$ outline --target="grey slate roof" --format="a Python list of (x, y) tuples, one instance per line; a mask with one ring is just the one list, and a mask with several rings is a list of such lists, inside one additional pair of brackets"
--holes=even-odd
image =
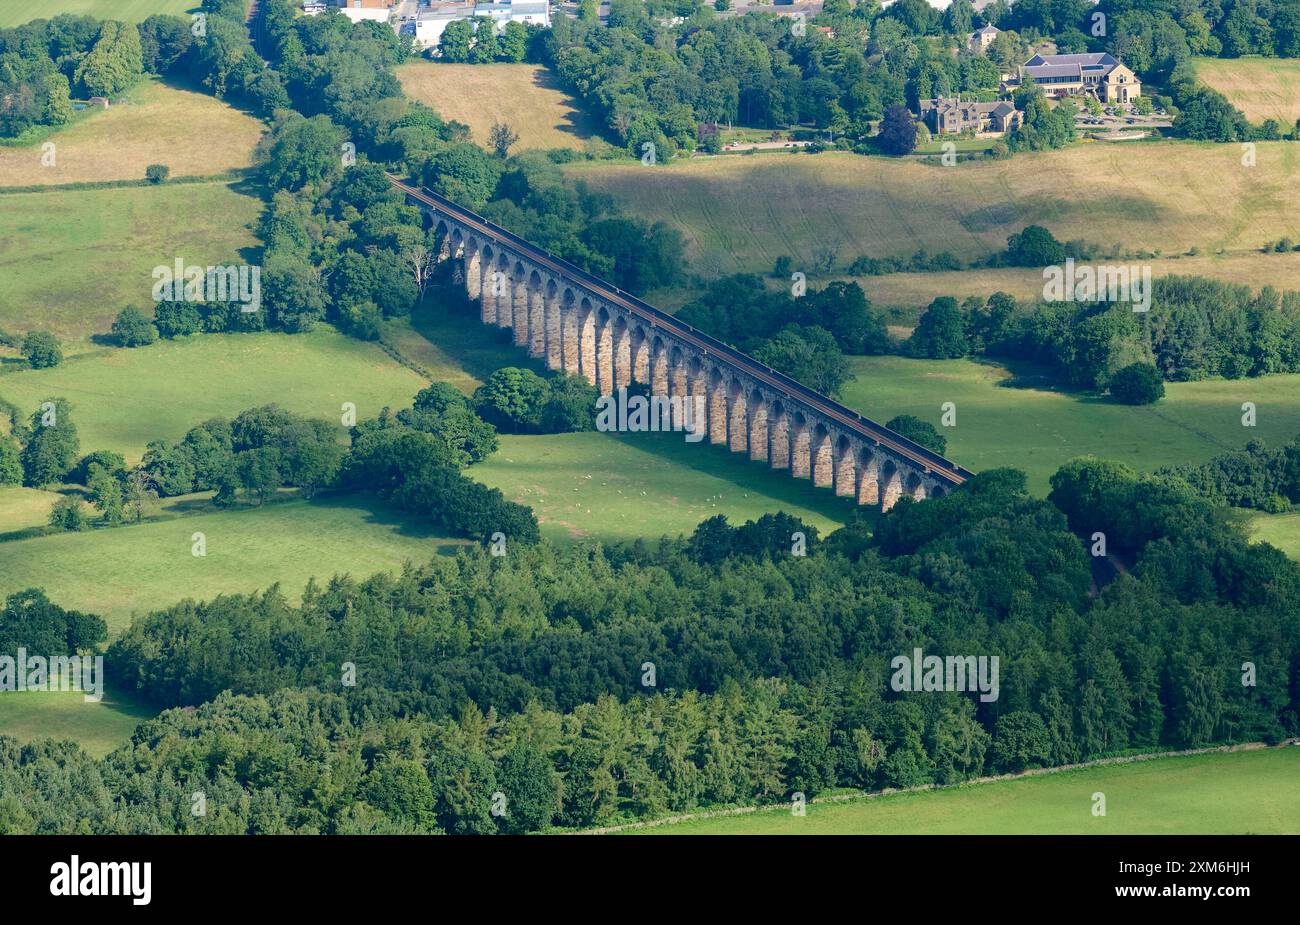
[(1090, 75), (1104, 76), (1119, 65), (1119, 61), (1109, 54), (1104, 52), (1094, 53), (1058, 55), (1047, 55), (1035, 54), (1021, 69), (1022, 74), (1035, 78), (1073, 77), (1081, 80), (1085, 71)]

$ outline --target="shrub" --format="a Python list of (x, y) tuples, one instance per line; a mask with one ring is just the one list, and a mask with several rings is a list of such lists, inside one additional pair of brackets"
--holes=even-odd
[(22, 345), (22, 353), (32, 368), (49, 368), (59, 365), (63, 358), (59, 342), (52, 333), (42, 331), (31, 331), (25, 338)]
[(70, 481), (83, 485), (87, 484), (92, 466), (98, 465), (119, 476), (125, 474), (126, 466), (124, 457), (116, 452), (102, 450), (90, 453), (82, 457), (68, 475)]
[(23, 470), (21, 462), (21, 451), (17, 442), (12, 436), (5, 434), (0, 434), (0, 485), (17, 485), (23, 482)]
[(946, 452), (946, 438), (936, 430), (934, 426), (927, 422), (912, 415), (899, 415), (887, 422), (885, 426), (889, 429), (941, 455)]
[(1164, 384), (1159, 372), (1154, 365), (1147, 363), (1135, 363), (1118, 370), (1110, 380), (1109, 391), (1116, 401), (1130, 405), (1152, 404), (1164, 396)]
[(31, 416), (29, 437), (21, 455), (25, 482), (30, 487), (40, 487), (63, 480), (77, 457), (79, 442), (76, 428), (70, 417), (71, 406), (64, 399), (58, 398), (45, 403)]
[(131, 348), (149, 345), (157, 340), (158, 334), (154, 324), (137, 309), (133, 307), (126, 307), (118, 314), (111, 327), (111, 332), (121, 346)]
[(543, 433), (566, 433), (592, 430), (595, 425), (595, 406), (599, 395), (596, 389), (584, 376), (566, 375), (550, 380), (548, 396), (541, 413), (540, 428)]
[(54, 504), (49, 517), (49, 525), (64, 531), (81, 531), (87, 528), (87, 520), (82, 509), (82, 503), (79, 498), (71, 497), (64, 497)]
[(548, 397), (547, 381), (530, 370), (516, 367), (506, 367), (493, 373), (486, 382), (475, 391), (473, 399), (477, 411), (486, 420), (504, 431), (519, 433), (535, 432), (540, 429), (542, 411)]
[(1061, 263), (1066, 257), (1064, 247), (1046, 228), (1035, 225), (1028, 225), (1021, 231), (1008, 237), (1006, 259), (1011, 266), (1044, 267)]
[(168, 339), (193, 334), (202, 330), (203, 319), (198, 307), (193, 303), (182, 301), (163, 301), (158, 303), (155, 309), (154, 326), (160, 336)]
[(970, 345), (965, 332), (965, 324), (960, 308), (953, 298), (944, 296), (935, 299), (921, 317), (916, 328), (904, 347), (909, 356), (937, 359), (949, 359), (965, 357), (970, 354)]

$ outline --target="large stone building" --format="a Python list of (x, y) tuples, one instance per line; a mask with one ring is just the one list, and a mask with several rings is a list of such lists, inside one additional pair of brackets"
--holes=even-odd
[(1004, 134), (1020, 125), (1023, 116), (1010, 101), (979, 102), (962, 100), (958, 97), (926, 100), (921, 102), (921, 119), (934, 135), (955, 134), (970, 131), (980, 134)]
[(1013, 89), (1030, 77), (1049, 97), (1064, 98), (1076, 95), (1091, 95), (1105, 103), (1129, 104), (1141, 95), (1141, 83), (1132, 71), (1108, 53), (1095, 53), (1054, 55), (1036, 54), (1004, 82), (1004, 88)]

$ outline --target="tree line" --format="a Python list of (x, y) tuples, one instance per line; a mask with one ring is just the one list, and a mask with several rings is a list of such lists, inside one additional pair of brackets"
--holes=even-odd
[[(773, 802), (841, 787), (914, 786), (1140, 750), (1283, 738), (1297, 733), (1300, 567), (1267, 544), (1251, 545), (1210, 503), (1184, 485), (1087, 458), (1057, 472), (1049, 500), (1031, 498), (1015, 470), (984, 472), (948, 496), (857, 519), (826, 537), (784, 514), (736, 527), (714, 517), (687, 538), (613, 546), (510, 545), (504, 557), (474, 550), (387, 575), (310, 584), (297, 605), (278, 590), (180, 604), (142, 617), (106, 651), (106, 666), (116, 684), (169, 711), (140, 727), (130, 744), (97, 763), (66, 743), (0, 747), (0, 826), (11, 831), (518, 831), (609, 823), (741, 802)], [(1001, 655), (1000, 692), (994, 701), (955, 692), (899, 692), (890, 683), (892, 658), (918, 648), (933, 654)], [(1088, 548), (1076, 533), (1102, 533), (1132, 568), (1098, 593), (1091, 585)], [(188, 801), (200, 790), (211, 808), (204, 818), (188, 813)], [(805, 533), (804, 556), (792, 552), (795, 532)]]

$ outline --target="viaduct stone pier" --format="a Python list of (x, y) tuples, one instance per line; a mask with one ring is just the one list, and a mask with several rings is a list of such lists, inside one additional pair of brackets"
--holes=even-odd
[[(691, 422), (709, 441), (854, 500), (889, 510), (904, 494), (918, 500), (942, 496), (974, 474), (947, 459), (849, 409), (461, 207), (442, 196), (389, 177), (438, 232), (444, 260), (460, 261), (469, 298), (479, 304), (482, 323), (512, 330), (513, 342), (554, 370), (585, 376), (606, 396), (635, 382), (648, 386), (651, 395), (675, 399), (666, 414), (679, 415), (686, 405), (705, 408), (705, 422)], [(680, 420), (664, 420), (663, 429), (683, 426)]]

